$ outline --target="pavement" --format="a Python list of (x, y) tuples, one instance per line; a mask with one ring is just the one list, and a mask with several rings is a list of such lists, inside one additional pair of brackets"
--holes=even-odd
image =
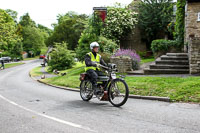
[(85, 102), (81, 100), (79, 93), (56, 88), (39, 83), (28, 76), (30, 70), (35, 67), (40, 65), (39, 60), (34, 60), (23, 65), (12, 68), (6, 69), (0, 72), (0, 133), (78, 133), (88, 133), (92, 132), (103, 133), (119, 133), (123, 132), (128, 133), (200, 133), (200, 123), (199, 119), (200, 113), (200, 108), (199, 104), (176, 103), (172, 103), (156, 101), (136, 99), (128, 99), (127, 103), (120, 108), (113, 107), (110, 103), (96, 100), (98, 99), (93, 99), (89, 102)]

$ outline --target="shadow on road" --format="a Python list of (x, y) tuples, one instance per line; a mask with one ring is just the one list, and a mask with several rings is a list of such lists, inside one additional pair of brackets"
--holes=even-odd
[(67, 101), (61, 105), (60, 104), (58, 108), (67, 108), (71, 107), (70, 108), (75, 110), (78, 109), (92, 110), (96, 109), (95, 110), (107, 111), (120, 110), (124, 108), (122, 107), (116, 107), (112, 106), (109, 102), (103, 102), (96, 100), (90, 101), (88, 102), (80, 100), (74, 100), (70, 101)]

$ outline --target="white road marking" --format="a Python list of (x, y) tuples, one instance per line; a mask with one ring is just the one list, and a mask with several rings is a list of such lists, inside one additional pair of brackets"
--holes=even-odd
[(17, 103), (14, 102), (6, 98), (1, 95), (0, 94), (0, 98), (8, 102), (9, 103), (14, 105), (20, 108), (35, 114), (41, 116), (55, 121), (69, 126), (82, 129), (92, 132), (98, 132), (96, 131), (95, 131), (89, 128), (90, 127), (85, 127), (81, 125), (70, 122), (63, 120), (50, 116), (43, 114), (37, 112), (22, 106), (17, 104)]

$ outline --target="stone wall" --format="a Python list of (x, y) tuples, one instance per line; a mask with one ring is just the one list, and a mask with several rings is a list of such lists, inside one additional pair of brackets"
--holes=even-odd
[(198, 37), (192, 37), (194, 38), (190, 38), (189, 43), (189, 52), (188, 50), (189, 54), (189, 58), (190, 70), (190, 74), (200, 74), (200, 38)]
[(132, 30), (133, 34), (130, 34), (120, 40), (120, 48), (127, 49), (133, 49), (137, 51), (144, 52), (146, 51), (146, 43), (142, 41), (141, 32), (138, 27), (137, 25), (133, 30), (133, 32)]
[(117, 65), (117, 68), (120, 73), (124, 73), (128, 71), (131, 71), (132, 69), (132, 62), (130, 58), (126, 57), (121, 58), (117, 57), (113, 57), (110, 59), (111, 63), (113, 63)]
[(185, 22), (185, 42), (189, 42), (190, 41), (190, 37), (200, 37), (200, 21), (197, 21), (198, 16), (198, 12), (200, 12), (200, 2), (188, 2), (186, 8), (186, 12), (185, 17), (186, 15)]

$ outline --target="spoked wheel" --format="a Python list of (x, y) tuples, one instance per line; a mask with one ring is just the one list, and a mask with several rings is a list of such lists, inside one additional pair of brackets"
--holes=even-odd
[(108, 97), (111, 104), (117, 107), (119, 107), (125, 104), (127, 100), (129, 95), (129, 91), (128, 86), (124, 80), (120, 79), (115, 79), (111, 84), (108, 91)]
[(81, 80), (80, 89), (80, 94), (81, 98), (85, 101), (89, 101), (93, 96), (93, 94), (92, 83), (90, 81), (86, 80), (82, 81)]

